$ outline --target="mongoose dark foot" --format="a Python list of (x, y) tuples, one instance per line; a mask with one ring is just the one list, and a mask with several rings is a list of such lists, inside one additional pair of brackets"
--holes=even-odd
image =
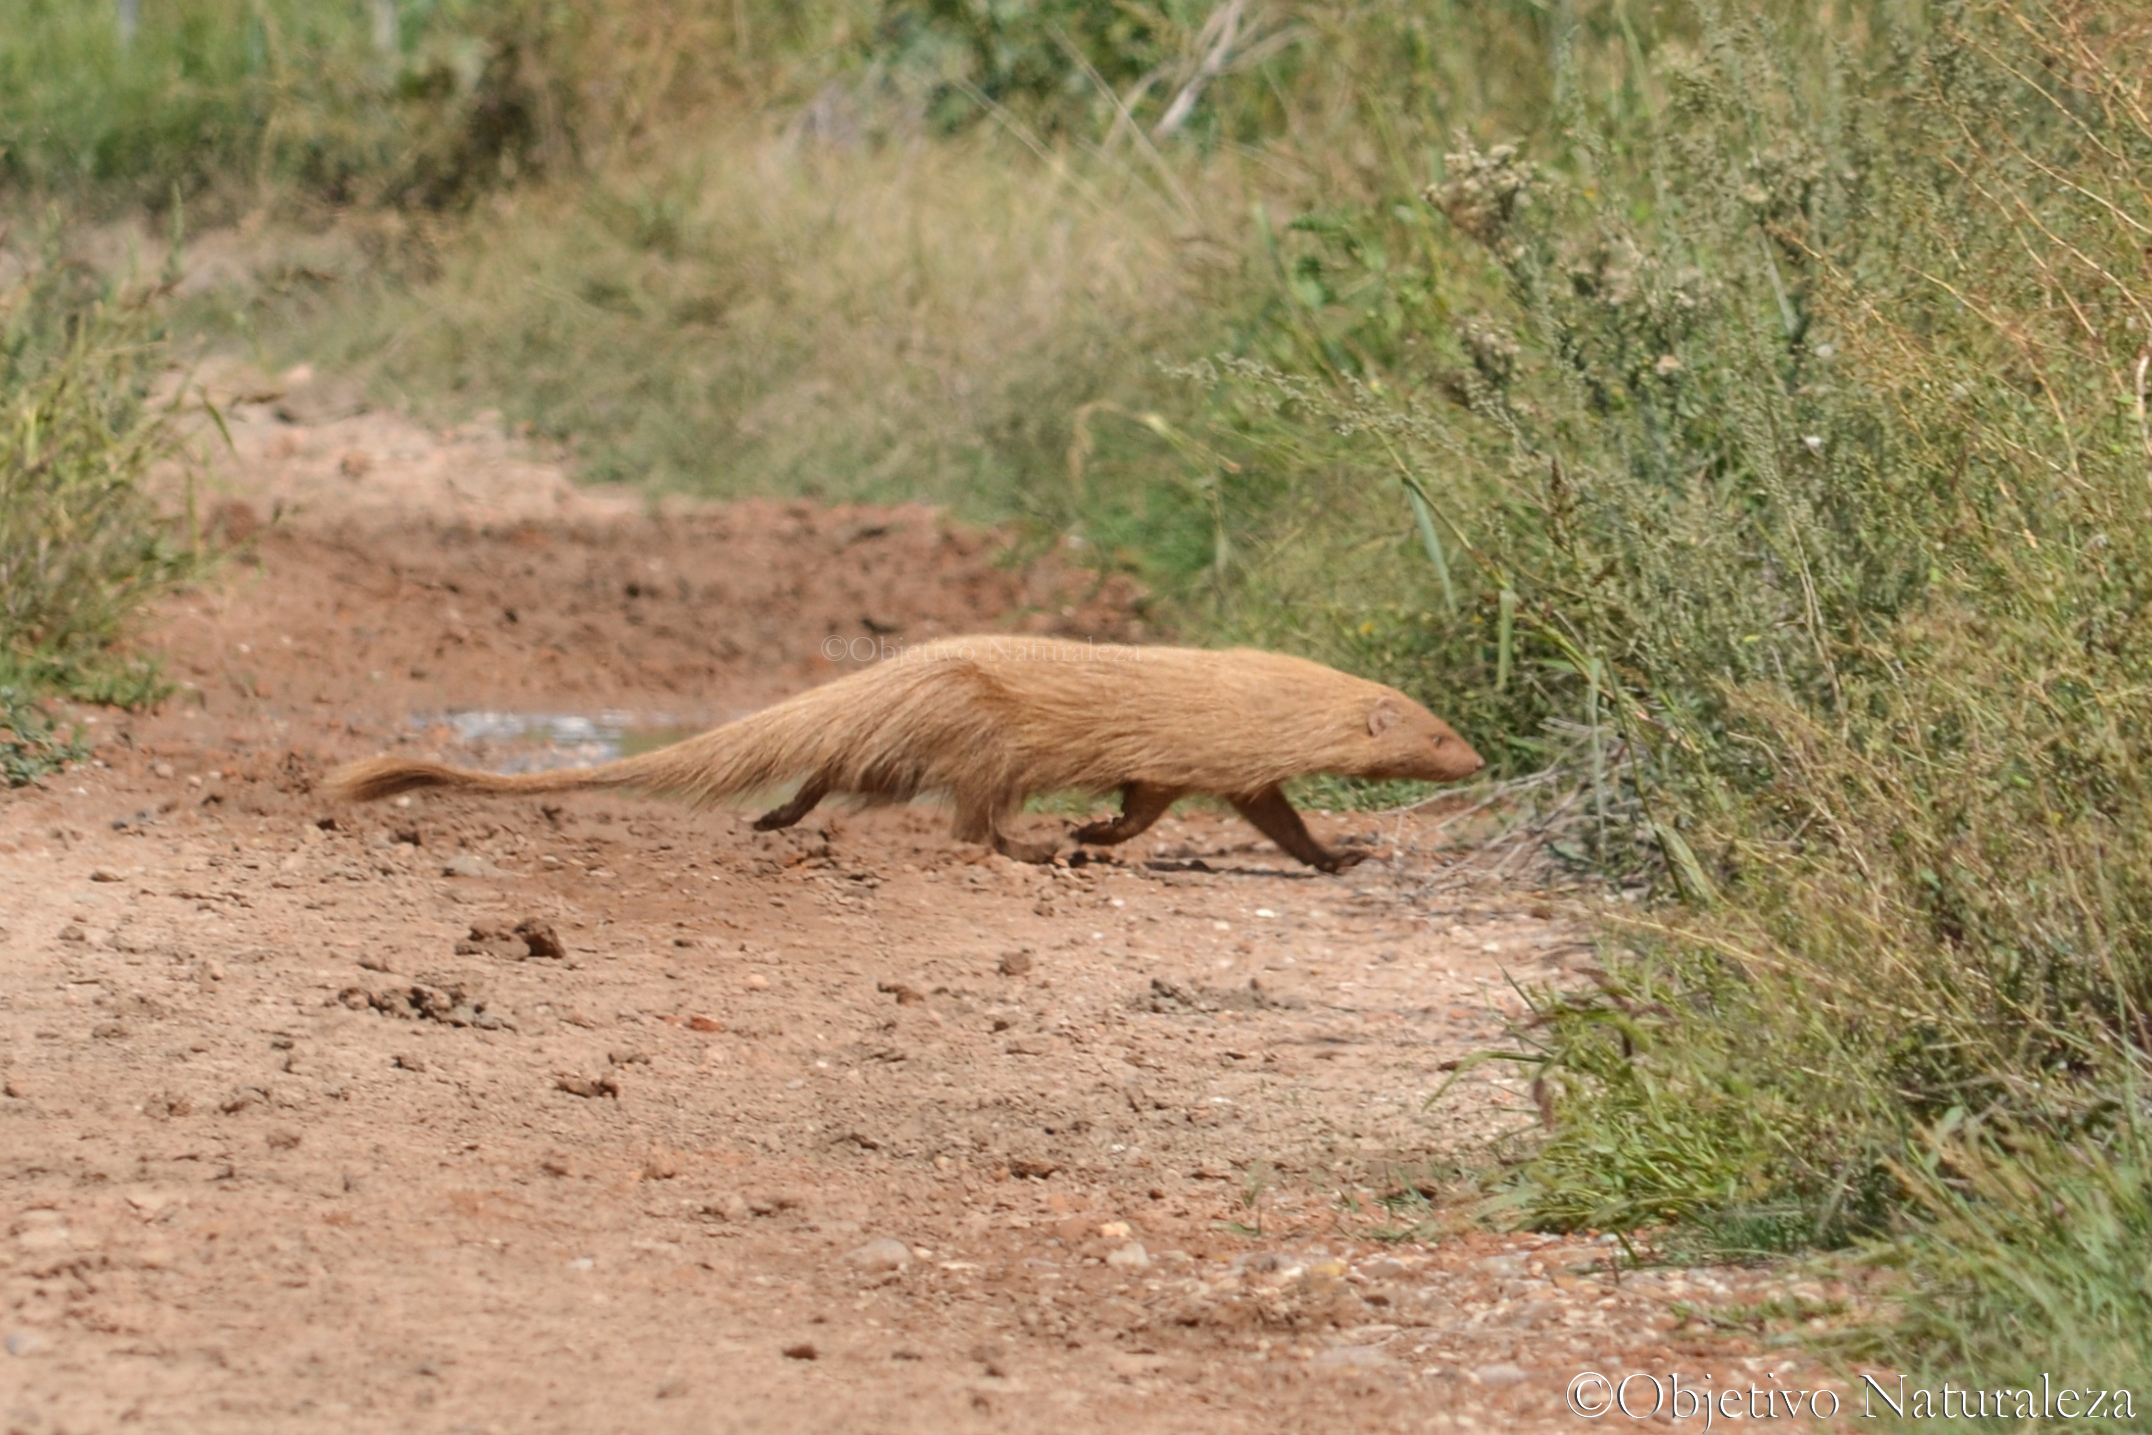
[(755, 831), (777, 830), (793, 826), (806, 817), (827, 794), (827, 788), (818, 782), (809, 782), (801, 787), (790, 801), (759, 816), (752, 824)]
[(1130, 783), (1122, 791), (1123, 814), (1118, 818), (1091, 822), (1075, 830), (1071, 835), (1077, 843), (1096, 845), (1112, 845), (1127, 841), (1147, 830), (1162, 816), (1182, 794), (1181, 790), (1143, 783)]
[(1324, 873), (1334, 875), (1359, 865), (1373, 854), (1363, 850), (1346, 849), (1333, 852), (1326, 851), (1323, 858), (1311, 864)]

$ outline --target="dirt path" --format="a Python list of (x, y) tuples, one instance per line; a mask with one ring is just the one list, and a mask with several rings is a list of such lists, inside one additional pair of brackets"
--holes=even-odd
[[(214, 583), (169, 603), (153, 634), (185, 688), (156, 715), (94, 714), (98, 763), (0, 798), (0, 1410), (11, 1433), (101, 1430), (1568, 1430), (1562, 1389), (1576, 1371), (1800, 1372), (1723, 1311), (1836, 1293), (1777, 1272), (1667, 1271), (1614, 1278), (1605, 1242), (1477, 1233), (1412, 1192), (1531, 1106), (1491, 1078), (1427, 1108), (1450, 1063), (1499, 1039), (1512, 975), (1542, 981), (1585, 953), (1529, 896), (1461, 885), (1431, 820), (1317, 818), (1388, 853), (1339, 880), (1301, 871), (1226, 817), (1192, 812), (1105, 864), (1034, 869), (953, 846), (931, 809), (848, 816), (760, 836), (740, 816), (609, 798), (328, 807), (310, 788), (327, 763), (394, 745), (492, 763), (570, 760), (628, 730), (714, 722), (836, 673), (823, 642), (997, 625), (1143, 637), (1132, 595), (1046, 563), (1013, 568), (997, 541), (916, 510), (831, 512), (769, 504), (645, 517), (633, 501), (569, 490), (555, 470), (483, 429), (436, 435), (305, 386), (259, 384), (236, 408), (221, 527), (236, 534), (281, 511)], [(502, 715), (549, 715), (535, 742)]]

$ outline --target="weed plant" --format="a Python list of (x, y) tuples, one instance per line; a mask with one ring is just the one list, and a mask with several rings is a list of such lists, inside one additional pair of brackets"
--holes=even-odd
[(124, 654), (120, 643), (146, 599), (185, 577), (195, 565), (195, 545), (154, 502), (144, 484), (154, 467), (176, 456), (172, 406), (150, 402), (147, 390), (157, 362), (155, 289), (129, 295), (110, 292), (72, 265), (40, 265), (10, 292), (0, 293), (0, 689), (5, 691), (10, 780), (64, 748), (34, 714), (33, 699), (50, 693), (131, 706), (155, 699), (163, 690), (152, 665)]
[[(1655, 864), (1686, 902), (1607, 919), (1610, 977), (1596, 993), (1545, 995), (1529, 1034), (1549, 1126), (1507, 1178), (1504, 1200), (1532, 1224), (1623, 1229), (1676, 1222), (1732, 1254), (1890, 1235), (1918, 1309), (1890, 1349), (1994, 1385), (2030, 1378), (2145, 1385), (2140, 1323), (2152, 1277), (2133, 1243), (2145, 1209), (2143, 1080), (2152, 982), (2152, 851), (2145, 846), (2147, 541), (2152, 439), (2146, 420), (2152, 134), (2140, 80), (2146, 20), (2132, 7), (1958, 6), (1818, 52), (1772, 26), (1705, 8), (1694, 43), (1656, 52), (1650, 110), (1617, 125), (1578, 99), (1560, 143), (1455, 150), (1425, 203), (1484, 256), (1477, 284), (1454, 264), (1376, 267), (1422, 219), (1365, 210), (1307, 227), (1301, 273), (1377, 299), (1351, 307), (1311, 291), (1298, 362), (1199, 367), (1239, 441), (1305, 466), (1326, 453), (1338, 478), (1300, 503), (1311, 527), (1262, 557), (1290, 581), (1391, 513), (1383, 563), (1426, 549), (1416, 604), (1391, 594), (1389, 661), (1431, 688), (1511, 694), (1509, 731), (1564, 718), (1592, 733), (1588, 836), (1602, 865)], [(1380, 583), (1337, 600), (1332, 633), (1383, 636)]]

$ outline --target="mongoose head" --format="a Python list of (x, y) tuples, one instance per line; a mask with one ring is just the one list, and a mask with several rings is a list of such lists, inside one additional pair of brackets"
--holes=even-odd
[(1371, 778), (1405, 778), (1434, 781), (1457, 781), (1472, 776), (1486, 766), (1483, 758), (1446, 724), (1423, 707), (1395, 691), (1383, 691), (1366, 705), (1364, 718), (1368, 753), (1367, 765), (1354, 775)]

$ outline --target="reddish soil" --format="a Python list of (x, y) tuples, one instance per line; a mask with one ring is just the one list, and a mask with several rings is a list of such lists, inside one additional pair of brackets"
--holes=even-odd
[(89, 713), (97, 760), (0, 800), (0, 1411), (10, 1432), (350, 1430), (1568, 1430), (1564, 1385), (1582, 1369), (1803, 1383), (1753, 1308), (1841, 1295), (1787, 1271), (1618, 1270), (1607, 1240), (1490, 1233), (1439, 1199), (1446, 1164), (1531, 1121), (1531, 1103), (1498, 1062), (1427, 1105), (1458, 1059), (1503, 1041), (1514, 978), (1557, 981), (1589, 953), (1535, 895), (1487, 884), (1431, 816), (1315, 817), (1320, 834), (1357, 833), (1382, 854), (1341, 879), (1309, 874), (1220, 813), (1176, 816), (1105, 863), (1031, 868), (954, 845), (933, 808), (822, 817), (788, 833), (754, 834), (744, 815), (603, 797), (331, 807), (311, 790), (327, 764), (396, 745), (487, 763), (563, 757), (411, 720), (468, 711), (633, 716), (660, 727), (716, 722), (836, 673), (822, 644), (1000, 626), (1143, 638), (1134, 595), (916, 509), (822, 511), (773, 503), (662, 512), (569, 489), (552, 466), (481, 429), (434, 435), (391, 415), (339, 413), (333, 390), (238, 387), (218, 528), (241, 542), (215, 580), (164, 605), (147, 639), (185, 687), (156, 714)]

